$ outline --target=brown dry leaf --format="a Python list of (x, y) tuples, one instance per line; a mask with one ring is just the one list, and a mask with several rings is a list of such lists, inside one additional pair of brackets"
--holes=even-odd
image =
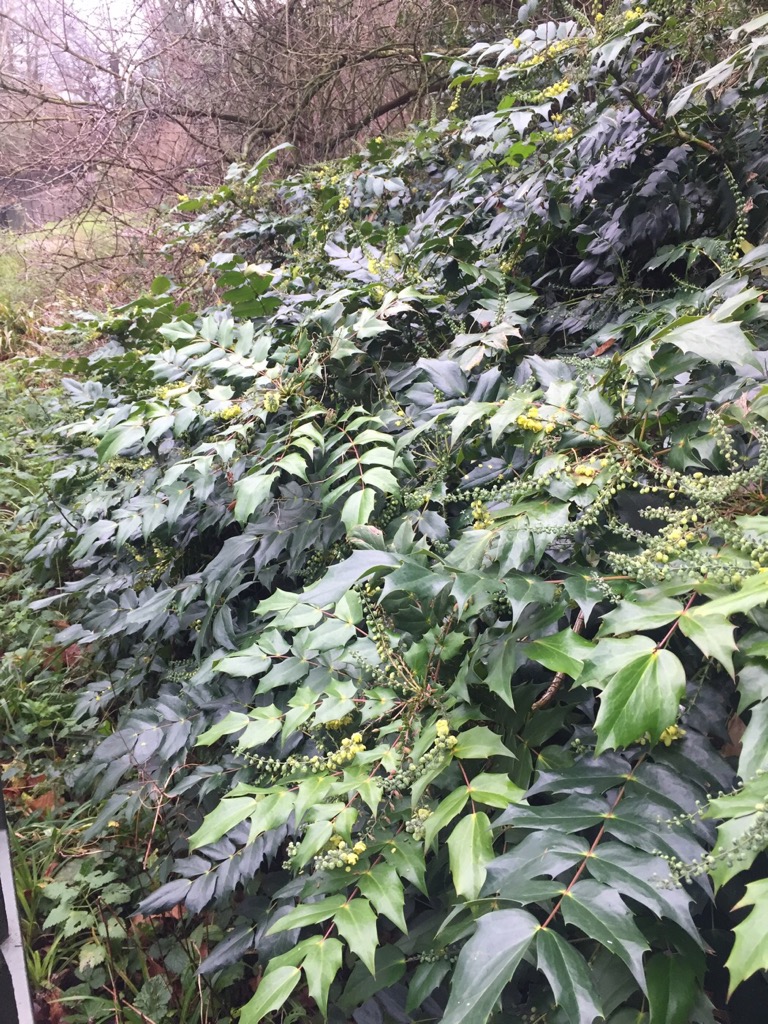
[(132, 916), (131, 920), (133, 924), (138, 925), (145, 923), (158, 922), (169, 919), (174, 920), (180, 920), (184, 915), (184, 905), (178, 904), (165, 911), (155, 914), (146, 915), (138, 914)]
[(50, 790), (35, 797), (28, 797), (25, 801), (26, 807), (31, 811), (38, 811), (49, 812), (54, 810), (58, 802), (53, 791)]
[(614, 337), (608, 339), (597, 348), (592, 354), (593, 358), (599, 356), (603, 354), (616, 344), (616, 338), (612, 338)]
[(71, 667), (81, 660), (83, 656), (82, 649), (79, 644), (75, 643), (64, 649), (62, 657), (64, 662), (67, 667)]
[(741, 751), (741, 742), (746, 726), (742, 719), (737, 715), (733, 715), (729, 720), (727, 728), (729, 740), (721, 749), (721, 754), (726, 757), (736, 757), (740, 755)]

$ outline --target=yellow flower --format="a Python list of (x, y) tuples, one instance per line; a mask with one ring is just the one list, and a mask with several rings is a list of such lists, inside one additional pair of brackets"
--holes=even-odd
[(676, 725), (672, 725), (664, 730), (661, 734), (660, 741), (667, 747), (671, 746), (672, 742), (681, 739), (686, 735), (686, 731)]

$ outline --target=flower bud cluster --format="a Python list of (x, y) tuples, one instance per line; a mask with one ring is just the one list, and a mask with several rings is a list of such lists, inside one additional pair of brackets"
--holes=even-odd
[(238, 404), (233, 404), (220, 410), (215, 414), (215, 418), (220, 421), (229, 421), (238, 417), (242, 412), (242, 407)]
[(554, 141), (559, 142), (565, 142), (569, 141), (574, 137), (575, 131), (574, 127), (569, 125), (561, 129), (556, 129), (552, 131), (551, 136)]
[(353, 715), (349, 714), (339, 719), (330, 720), (322, 724), (324, 728), (330, 731), (339, 731), (353, 722)]
[(353, 761), (356, 755), (365, 751), (366, 747), (362, 740), (362, 733), (356, 732), (350, 737), (342, 739), (339, 750), (323, 755), (306, 755), (299, 757), (290, 756), (282, 761), (272, 757), (255, 756), (247, 753), (241, 754), (245, 762), (262, 774), (267, 774), (275, 777), (304, 772), (314, 774), (328, 771), (332, 772)]
[(539, 408), (535, 406), (531, 406), (526, 412), (518, 416), (516, 420), (517, 426), (524, 430), (534, 432), (544, 432), (546, 435), (551, 433), (557, 428), (555, 423), (542, 420)]
[(473, 518), (473, 528), (480, 530), (489, 529), (493, 527), (493, 518), (486, 505), (481, 500), (474, 500), (471, 504), (471, 510)]
[(422, 807), (417, 809), (414, 814), (405, 825), (405, 829), (415, 840), (420, 841), (424, 839), (425, 832), (424, 827), (426, 822), (433, 813), (430, 809)]
[(446, 948), (442, 948), (435, 950), (421, 953), (418, 957), (419, 962), (423, 963), (432, 964), (444, 960), (450, 963), (456, 963), (458, 956), (450, 951)]
[(402, 495), (404, 507), (408, 510), (418, 510), (427, 505), (431, 498), (432, 490), (430, 487), (422, 487)]
[(450, 755), (453, 749), (458, 743), (457, 737), (451, 733), (449, 722), (445, 719), (441, 719), (435, 724), (436, 738), (432, 747), (420, 756), (418, 760), (406, 766), (401, 764), (400, 769), (394, 774), (384, 781), (383, 785), (386, 792), (406, 790), (420, 777)]
[(679, 887), (698, 876), (714, 871), (720, 861), (730, 868), (741, 862), (751, 862), (756, 855), (768, 847), (768, 805), (761, 801), (755, 802), (753, 819), (747, 829), (737, 837), (726, 848), (704, 855), (699, 861), (685, 862), (675, 857), (659, 854), (667, 861), (672, 878), (661, 883), (662, 887)]
[(313, 858), (313, 868), (317, 871), (342, 869), (349, 873), (357, 864), (361, 855), (366, 852), (367, 847), (365, 843), (360, 840), (351, 846), (338, 834), (333, 834), (330, 838), (327, 849)]

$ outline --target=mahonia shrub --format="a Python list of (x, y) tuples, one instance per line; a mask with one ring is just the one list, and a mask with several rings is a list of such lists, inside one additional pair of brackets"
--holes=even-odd
[[(176, 907), (179, 930), (206, 921), (208, 953), (199, 969), (231, 997), (216, 1019), (271, 1020), (393, 1021), (708, 1024), (738, 985), (767, 966), (768, 883), (758, 872), (766, 842), (768, 598), (766, 304), (766, 15), (735, 29), (716, 63), (677, 59), (664, 7), (650, 1), (518, 25), (506, 40), (478, 44), (454, 64), (446, 115), (340, 162), (269, 182), (270, 152), (253, 168), (234, 167), (218, 191), (179, 203), (178, 237), (197, 251), (216, 302), (200, 312), (164, 277), (136, 303), (74, 328), (103, 334), (106, 347), (64, 365), (77, 422), (62, 432), (62, 453), (28, 558), (68, 574), (45, 601), (67, 610), (60, 642), (87, 648), (94, 672), (78, 694), (77, 717), (108, 733), (78, 775), (83, 794), (101, 810), (88, 835), (145, 827), (155, 889), (138, 908), (147, 917)], [(741, 904), (755, 908), (734, 931), (715, 892), (753, 869)]]

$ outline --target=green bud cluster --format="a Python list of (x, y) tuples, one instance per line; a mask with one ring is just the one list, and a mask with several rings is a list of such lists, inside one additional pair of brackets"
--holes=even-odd
[(427, 820), (432, 816), (433, 812), (429, 808), (422, 807), (417, 809), (411, 818), (406, 822), (405, 829), (415, 840), (420, 841), (424, 839), (425, 832), (424, 827)]
[(732, 469), (737, 469), (743, 464), (735, 445), (732, 432), (725, 423), (722, 416), (719, 412), (715, 411), (709, 414), (707, 418), (710, 426), (710, 433), (714, 435), (718, 447), (725, 460)]
[(424, 952), (418, 955), (418, 961), (421, 963), (433, 964), (442, 961), (446, 961), (452, 964), (457, 963), (458, 955), (452, 952), (447, 948), (444, 947), (436, 950)]
[(403, 505), (406, 510), (417, 510), (422, 508), (428, 504), (431, 498), (432, 490), (430, 487), (422, 487), (415, 490), (408, 492), (403, 495)]
[(445, 719), (441, 719), (435, 724), (436, 738), (432, 746), (416, 760), (407, 765), (401, 765), (398, 771), (383, 781), (384, 792), (407, 791), (417, 779), (449, 757), (458, 742), (457, 737), (451, 733), (449, 722)]
[(355, 755), (366, 750), (361, 733), (355, 733), (350, 737), (345, 737), (337, 750), (326, 754), (306, 755), (298, 757), (290, 756), (283, 760), (271, 757), (266, 757), (242, 753), (244, 761), (262, 775), (268, 775), (274, 778), (302, 773), (315, 774), (335, 771), (354, 760)]

